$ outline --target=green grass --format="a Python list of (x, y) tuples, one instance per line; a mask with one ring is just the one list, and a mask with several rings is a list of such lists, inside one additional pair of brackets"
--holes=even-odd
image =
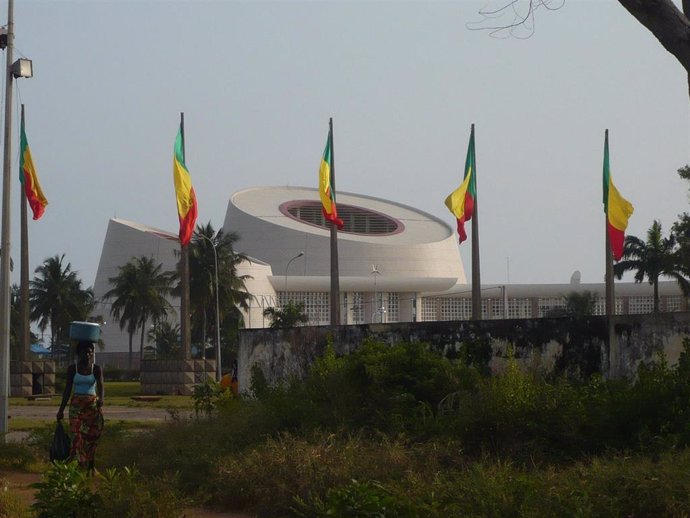
[(140, 395), (141, 391), (140, 386), (140, 382), (136, 381), (105, 381), (105, 389), (107, 397), (128, 397)]
[[(156, 408), (193, 409), (193, 402), (190, 396), (161, 396), (160, 401), (142, 402), (138, 402), (131, 399), (132, 396), (140, 395), (140, 382), (136, 381), (105, 381), (105, 395), (106, 405), (113, 406), (121, 406), (137, 408), (139, 407), (143, 408), (150, 407)], [(48, 400), (43, 400), (35, 401), (29, 400), (25, 397), (13, 397), (9, 399), (10, 406), (39, 406), (58, 407), (60, 403), (62, 394), (60, 393)]]

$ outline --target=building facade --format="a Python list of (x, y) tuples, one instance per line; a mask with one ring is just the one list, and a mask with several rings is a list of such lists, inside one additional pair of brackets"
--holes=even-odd
[[(349, 193), (339, 193), (337, 207), (345, 227), (337, 233), (341, 324), (346, 325), (377, 323), (471, 319), (471, 288), (467, 283), (454, 230), (442, 220), (411, 207), (383, 199)], [(270, 323), (262, 314), (267, 307), (281, 307), (289, 301), (303, 303), (311, 325), (330, 325), (330, 231), (322, 213), (317, 189), (298, 187), (260, 187), (241, 190), (230, 197), (222, 230), (239, 234), (236, 251), (244, 253), (251, 259), (241, 265), (238, 275), (248, 275), (247, 290), (252, 296), (249, 310), (244, 313), (245, 327), (266, 328)], [(110, 304), (102, 298), (111, 287), (108, 279), (117, 275), (119, 268), (134, 257), (144, 255), (155, 258), (167, 271), (175, 268), (179, 243), (175, 234), (121, 219), (112, 219), (109, 223), (94, 286), (94, 295), (99, 302), (93, 314), (103, 316), (107, 323), (102, 334), (106, 347), (99, 357), (100, 362), (123, 367), (129, 351), (128, 336), (110, 314)], [(578, 274), (567, 284), (531, 285), (482, 285), (482, 319), (545, 317), (565, 307), (565, 298), (569, 293), (589, 291), (596, 297), (595, 314), (604, 314), (604, 284), (580, 284)], [(652, 289), (648, 284), (618, 283), (616, 287), (616, 313), (621, 314), (649, 313), (653, 307)], [(687, 302), (674, 282), (663, 282), (660, 287), (662, 312), (687, 310)], [(171, 300), (176, 313), (170, 317), (175, 320), (179, 312), (179, 300)], [(139, 353), (140, 330), (132, 347)]]

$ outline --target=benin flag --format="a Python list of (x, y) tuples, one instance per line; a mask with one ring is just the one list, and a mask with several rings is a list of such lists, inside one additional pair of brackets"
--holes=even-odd
[(180, 228), (179, 233), (179, 238), (182, 245), (188, 244), (191, 239), (192, 234), (195, 227), (197, 216), (197, 203), (195, 193), (191, 181), (191, 177), (186, 167), (185, 162), (183, 139), (183, 127), (181, 122), (175, 142), (174, 149), (173, 174)]
[(445, 204), (448, 208), (457, 218), (457, 229), (459, 237), (460, 244), (468, 238), (464, 227), (465, 222), (471, 220), (474, 211), (474, 207), (476, 196), (476, 179), (475, 156), (474, 131), (474, 125), (472, 125), (465, 166), (464, 179), (460, 186), (449, 195), (445, 200)]
[(605, 140), (603, 170), (603, 198), (604, 208), (607, 219), (607, 226), (612, 255), (617, 262), (622, 258), (624, 245), (625, 233), (628, 224), (628, 220), (632, 214), (634, 209), (632, 205), (629, 201), (622, 197), (614, 185), (611, 179), (609, 163), (608, 130), (605, 135)]
[(319, 171), (319, 192), (322, 205), (322, 210), (325, 218), (340, 229), (342, 229), (344, 225), (343, 221), (338, 217), (335, 196), (335, 191), (332, 184), (331, 172), (332, 166), (332, 130), (329, 128), (327, 143), (323, 155)]
[(20, 140), (20, 182), (22, 183), (27, 200), (32, 210), (34, 220), (38, 220), (43, 214), (48, 203), (46, 198), (43, 193), (38, 179), (25, 132), (23, 119), (21, 123)]

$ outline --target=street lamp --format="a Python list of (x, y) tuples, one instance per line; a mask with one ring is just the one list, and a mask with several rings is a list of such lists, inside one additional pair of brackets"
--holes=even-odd
[[(376, 264), (373, 264), (371, 273), (374, 277), (374, 299), (373, 303), (375, 310), (372, 316), (375, 324), (376, 316), (384, 307), (379, 308), (377, 288), (377, 276), (381, 274)], [(381, 322), (382, 320), (382, 312), (381, 314)]]
[(13, 62), (14, 30), (14, 0), (8, 0), (8, 15), (6, 28), (4, 32), (4, 41), (0, 40), (0, 48), (5, 48), (6, 56), (6, 66), (4, 138), (4, 150), (2, 180), (0, 239), (0, 443), (5, 443), (8, 430), (8, 405), (10, 380), (9, 367), (9, 356), (10, 298), (10, 216), (11, 164), (12, 155), (11, 148), (11, 138), (13, 81), (15, 77), (31, 77), (25, 63), (20, 63), (15, 66)]
[(288, 262), (286, 266), (285, 275), (285, 295), (287, 298), (288, 276), (288, 270), (290, 265), (294, 260), (299, 258), (305, 255), (305, 251), (300, 251), (297, 255), (291, 258)]
[[(214, 254), (215, 278), (215, 293), (216, 315), (216, 377), (219, 383), (222, 377), (221, 360), (220, 324), (219, 299), (218, 263), (217, 256), (216, 244), (212, 239), (201, 233), (196, 234), (211, 244)], [(204, 343), (203, 347), (205, 347)]]

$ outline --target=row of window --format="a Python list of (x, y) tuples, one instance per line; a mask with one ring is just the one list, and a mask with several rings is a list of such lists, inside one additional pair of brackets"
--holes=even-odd
[[(374, 294), (365, 294), (361, 292), (352, 292), (343, 294), (343, 305), (341, 309), (341, 321), (345, 324), (362, 324), (368, 322), (397, 322), (401, 319), (399, 294), (382, 292)], [(502, 298), (483, 298), (482, 303), (482, 319), (521, 318), (541, 318), (565, 309), (565, 303), (562, 297), (547, 297), (543, 298), (508, 298), (507, 309)], [(417, 307), (417, 321), (470, 320), (472, 313), (472, 298), (462, 297), (426, 297), (418, 300)], [(278, 292), (277, 306), (283, 306), (289, 301), (303, 303), (310, 323), (317, 325), (330, 323), (330, 297), (328, 292)], [(653, 296), (617, 297), (615, 307), (616, 314), (638, 314), (651, 313), (654, 308)], [(683, 297), (679, 296), (662, 297), (660, 310), (667, 312), (680, 311), (685, 309)], [(595, 301), (593, 315), (605, 315), (605, 299), (599, 298)]]

